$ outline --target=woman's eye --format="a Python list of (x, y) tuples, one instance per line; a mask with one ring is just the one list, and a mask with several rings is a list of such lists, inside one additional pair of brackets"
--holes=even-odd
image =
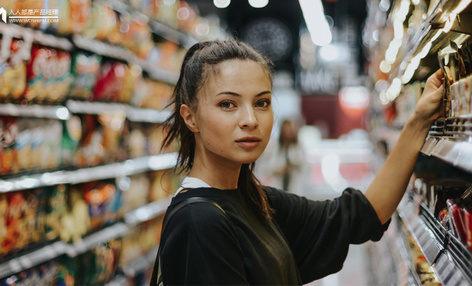
[(218, 106), (223, 108), (225, 109), (229, 109), (235, 107), (235, 106), (232, 102), (228, 101), (225, 101), (221, 102), (217, 105), (220, 105)]
[(266, 99), (264, 100), (258, 101), (256, 104), (257, 107), (266, 108), (270, 106), (271, 102), (270, 100)]

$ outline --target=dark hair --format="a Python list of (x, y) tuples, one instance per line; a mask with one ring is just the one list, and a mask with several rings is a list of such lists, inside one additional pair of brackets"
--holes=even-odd
[[(167, 128), (167, 134), (162, 145), (163, 148), (167, 147), (175, 141), (180, 143), (176, 168), (181, 168), (180, 173), (190, 171), (193, 165), (195, 152), (195, 138), (193, 132), (189, 130), (180, 114), (180, 108), (183, 103), (195, 110), (198, 106), (197, 94), (199, 90), (205, 83), (210, 73), (215, 73), (215, 65), (227, 60), (236, 59), (253, 61), (261, 65), (271, 79), (272, 71), (272, 63), (266, 58), (245, 43), (238, 41), (209, 41), (195, 44), (187, 51), (182, 64), (179, 77), (173, 93), (171, 102), (169, 106), (173, 106), (174, 110), (170, 117), (163, 123)], [(253, 174), (254, 162), (249, 164), (243, 164), (238, 180), (238, 187), (261, 211), (265, 217), (271, 218), (272, 210), (267, 201), (266, 193), (262, 190), (260, 183)]]

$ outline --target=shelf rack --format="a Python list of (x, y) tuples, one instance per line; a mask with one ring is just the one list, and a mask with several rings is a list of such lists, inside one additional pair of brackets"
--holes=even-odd
[(127, 160), (123, 162), (67, 171), (62, 170), (60, 171), (48, 172), (5, 179), (0, 179), (0, 193), (4, 193), (47, 186), (52, 186), (60, 184), (77, 184), (92, 181), (131, 175), (154, 170), (163, 170), (175, 166), (177, 158), (177, 153), (168, 153), (154, 156), (150, 156)]
[[(0, 264), (0, 278), (4, 278), (35, 266), (61, 256), (66, 255), (70, 257), (74, 257), (92, 249), (97, 246), (105, 242), (122, 237), (130, 233), (135, 226), (146, 221), (156, 218), (164, 213), (171, 200), (169, 197), (164, 199), (150, 203), (128, 213), (125, 216), (124, 222), (118, 222), (86, 236), (80, 241), (76, 243), (68, 243), (61, 241), (56, 241), (37, 250), (18, 256)], [(153, 263), (157, 249), (144, 256), (135, 264), (130, 265), (126, 269), (125, 273), (132, 272), (136, 273)]]
[(397, 210), (400, 218), (405, 224), (409, 232), (413, 235), (429, 264), (432, 265), (438, 276), (444, 285), (472, 285), (472, 253), (451, 233), (442, 226), (434, 217), (424, 204), (416, 201), (412, 195), (407, 195), (402, 201)]

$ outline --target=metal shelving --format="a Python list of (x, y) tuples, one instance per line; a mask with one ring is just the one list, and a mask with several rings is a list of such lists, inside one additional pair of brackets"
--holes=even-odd
[(123, 162), (68, 171), (63, 170), (52, 172), (48, 172), (5, 179), (0, 179), (0, 193), (10, 192), (41, 187), (58, 185), (59, 184), (77, 184), (85, 182), (131, 175), (153, 170), (161, 170), (171, 168), (176, 165), (177, 153), (169, 153), (154, 156), (150, 156), (127, 160)]
[[(74, 257), (88, 251), (105, 242), (122, 237), (130, 233), (134, 227), (140, 223), (156, 218), (164, 213), (171, 200), (170, 198), (166, 198), (159, 201), (153, 202), (136, 209), (125, 215), (124, 222), (118, 222), (86, 236), (81, 241), (74, 243), (68, 243), (61, 241), (57, 241), (38, 249), (11, 259), (0, 264), (0, 278), (4, 278), (35, 266), (61, 256), (66, 255), (70, 257)], [(125, 274), (137, 273), (153, 264), (157, 249), (150, 252), (128, 267), (126, 267)]]
[(412, 234), (429, 264), (432, 265), (438, 276), (444, 285), (472, 285), (472, 254), (453, 234), (448, 231), (436, 220), (423, 203), (419, 203), (407, 196), (402, 202), (398, 209), (398, 214), (411, 234)]

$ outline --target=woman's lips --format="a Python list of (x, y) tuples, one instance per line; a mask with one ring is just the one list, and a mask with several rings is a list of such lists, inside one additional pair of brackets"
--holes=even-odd
[(253, 149), (259, 146), (261, 139), (257, 137), (245, 137), (237, 140), (236, 141), (238, 144), (239, 145), (245, 149)]

